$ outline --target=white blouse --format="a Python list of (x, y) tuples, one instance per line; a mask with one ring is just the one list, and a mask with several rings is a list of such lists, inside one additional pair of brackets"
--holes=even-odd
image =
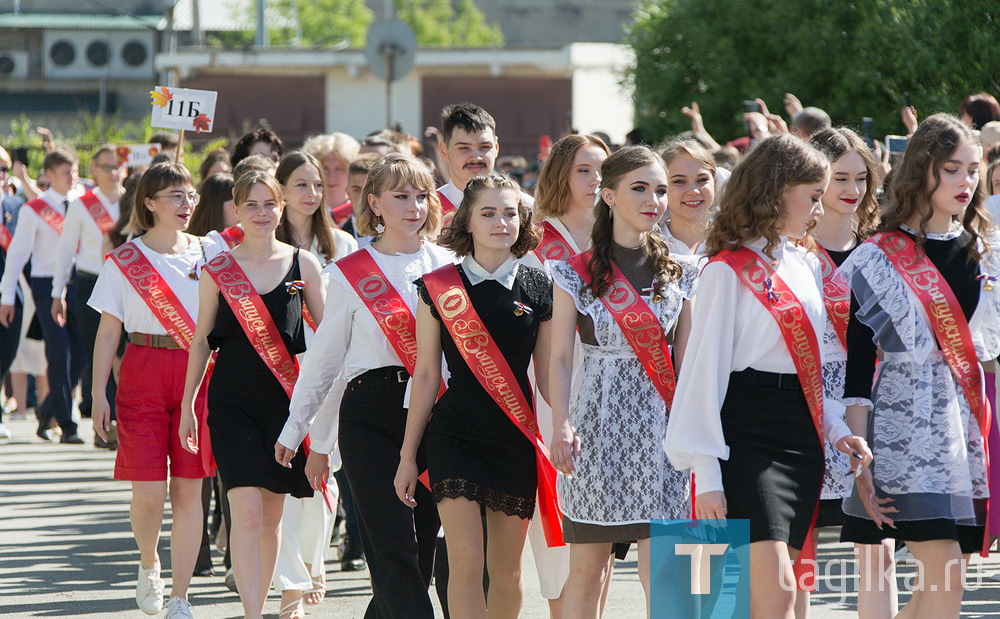
[[(66, 216), (62, 233), (60, 237), (53, 277), (52, 298), (62, 298), (71, 273), (75, 257), (77, 270), (96, 275), (100, 273), (104, 258), (103, 244), (104, 236), (100, 228), (80, 198), (70, 203)], [(95, 188), (94, 193), (106, 210), (113, 221), (117, 221), (119, 217), (119, 201), (112, 202), (99, 188)]]
[[(217, 255), (229, 249), (222, 240), (216, 241), (207, 237), (188, 236), (190, 242), (185, 250), (177, 254), (160, 254), (146, 246), (141, 236), (130, 242), (135, 244), (169, 286), (193, 320), (197, 323), (199, 298), (199, 281), (190, 277), (191, 272), (200, 274), (203, 266)], [(122, 321), (126, 332), (156, 335), (167, 335), (167, 331), (122, 273), (113, 259), (107, 259), (103, 265), (88, 305), (99, 312), (106, 312)]]
[[(751, 368), (765, 372), (795, 374), (796, 368), (775, 320), (754, 294), (739, 278), (730, 266), (719, 261), (706, 264), (700, 277), (689, 343), (685, 352), (663, 448), (677, 469), (694, 468), (699, 493), (723, 490), (718, 459), (728, 459), (729, 449), (725, 442), (720, 415), (731, 373)], [(822, 294), (822, 277), (818, 258), (782, 238), (782, 243), (771, 252), (778, 261), (776, 272), (801, 302), (816, 333), (817, 342), (822, 342), (827, 319)], [(824, 403), (824, 421), (826, 437), (833, 443), (850, 433), (843, 421), (843, 405), (828, 399)], [(766, 240), (760, 239), (747, 245), (769, 261), (762, 251)]]
[[(290, 404), (289, 417), (277, 441), (289, 448), (297, 448), (307, 433), (317, 413), (331, 394), (331, 389), (340, 376), (345, 383), (369, 370), (390, 366), (398, 366), (402, 363), (376, 321), (337, 265), (333, 262), (323, 271), (330, 281), (327, 290), (327, 305), (312, 346), (305, 354)], [(360, 250), (369, 252), (392, 286), (397, 290), (409, 309), (416, 315), (417, 291), (413, 282), (425, 274), (447, 264), (453, 264), (456, 258), (452, 252), (425, 241), (417, 253), (390, 255), (379, 252), (371, 244)], [(321, 453), (329, 453), (333, 445), (314, 443), (313, 449)], [(332, 408), (324, 406), (324, 412), (336, 413)]]
[(660, 226), (660, 230), (668, 245), (671, 254), (680, 255), (692, 255), (704, 257), (707, 250), (707, 244), (704, 242), (699, 243), (693, 250), (682, 241), (672, 235), (669, 229), (669, 219), (665, 219)]
[[(5, 268), (0, 284), (0, 305), (14, 305), (16, 297), (17, 279), (30, 258), (32, 263), (31, 278), (41, 278), (52, 277), (55, 269), (55, 250), (59, 242), (59, 235), (26, 203), (19, 210), (17, 223), (10, 246), (7, 250)], [(64, 196), (51, 188), (40, 195), (58, 214), (66, 215), (64, 200), (71, 202), (80, 196), (82, 192), (72, 190), (68, 196)]]

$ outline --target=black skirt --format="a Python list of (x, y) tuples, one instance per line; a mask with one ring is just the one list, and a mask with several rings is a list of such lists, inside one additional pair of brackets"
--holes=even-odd
[(775, 374), (749, 369), (731, 374), (726, 398), (720, 412), (725, 440), (730, 449), (729, 459), (720, 461), (729, 519), (748, 519), (750, 523), (750, 542), (773, 540), (786, 542), (791, 548), (802, 549), (820, 497), (824, 472), (824, 454), (805, 397), (795, 375)]
[(878, 544), (884, 539), (917, 542), (936, 540), (953, 540), (958, 541), (962, 554), (971, 554), (980, 552), (984, 536), (984, 526), (956, 524), (952, 519), (935, 519), (900, 521), (894, 521), (895, 528), (885, 525), (880, 531), (872, 520), (849, 515), (845, 515), (840, 541), (862, 544)]

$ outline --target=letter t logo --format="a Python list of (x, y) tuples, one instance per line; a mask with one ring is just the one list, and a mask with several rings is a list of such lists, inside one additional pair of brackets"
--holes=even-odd
[(729, 544), (675, 544), (675, 554), (680, 555), (687, 555), (691, 557), (691, 595), (711, 594), (710, 571), (711, 556), (720, 556), (725, 554)]

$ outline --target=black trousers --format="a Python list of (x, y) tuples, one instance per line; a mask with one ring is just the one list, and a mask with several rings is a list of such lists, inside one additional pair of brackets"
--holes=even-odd
[[(82, 400), (79, 409), (82, 417), (90, 417), (92, 406), (92, 366), (96, 337), (102, 315), (87, 304), (97, 280), (97, 275), (77, 270), (75, 277), (76, 286), (75, 303), (77, 324), (79, 329), (80, 342), (83, 353), (81, 379)], [(111, 412), (111, 420), (115, 419), (116, 404), (115, 406), (116, 384), (112, 371), (109, 377), (106, 388), (106, 393)]]
[(75, 310), (75, 284), (69, 284), (66, 291), (67, 305), (66, 326), (59, 326), (53, 319), (51, 313), (52, 300), (51, 296), (52, 277), (32, 277), (29, 283), (36, 306), (36, 314), (42, 329), (47, 365), (47, 376), (49, 383), (49, 394), (36, 410), (41, 427), (47, 427), (48, 422), (53, 418), (57, 420), (65, 436), (77, 433), (77, 425), (72, 419), (72, 391), (79, 379), (82, 367), (82, 353)]
[[(401, 406), (407, 383), (398, 381), (400, 368), (381, 368), (366, 373), (352, 380), (347, 387), (341, 404), (339, 442), (343, 464), (352, 491), (374, 594), (365, 614), (365, 619), (432, 619), (434, 615), (428, 591), (433, 571), (436, 538), (440, 523), (432, 494), (420, 483), (414, 496), (418, 506), (411, 510), (396, 497), (393, 483), (399, 462), (399, 453), (403, 440), (407, 411)], [(425, 467), (422, 449), (418, 452), (417, 467)]]
[[(23, 305), (20, 299), (16, 299), (15, 304), (15, 313), (10, 325), (6, 327), (0, 326), (0, 380), (5, 380), (16, 354), (19, 343), (23, 317)], [(0, 403), (0, 424), (2, 420), (3, 403)], [(23, 403), (18, 404), (22, 406), (27, 406)]]

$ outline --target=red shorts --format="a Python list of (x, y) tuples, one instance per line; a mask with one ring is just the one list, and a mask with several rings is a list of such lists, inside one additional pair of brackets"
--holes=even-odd
[(185, 478), (201, 478), (214, 476), (215, 468), (212, 459), (207, 423), (207, 377), (195, 401), (195, 410), (198, 421), (199, 452), (193, 455), (182, 447), (178, 433), (188, 354), (184, 350), (155, 348), (128, 344), (122, 361), (116, 399), (119, 446), (117, 452), (114, 473), (114, 479), (133, 481), (159, 481), (167, 479), (168, 463), (171, 476)]

